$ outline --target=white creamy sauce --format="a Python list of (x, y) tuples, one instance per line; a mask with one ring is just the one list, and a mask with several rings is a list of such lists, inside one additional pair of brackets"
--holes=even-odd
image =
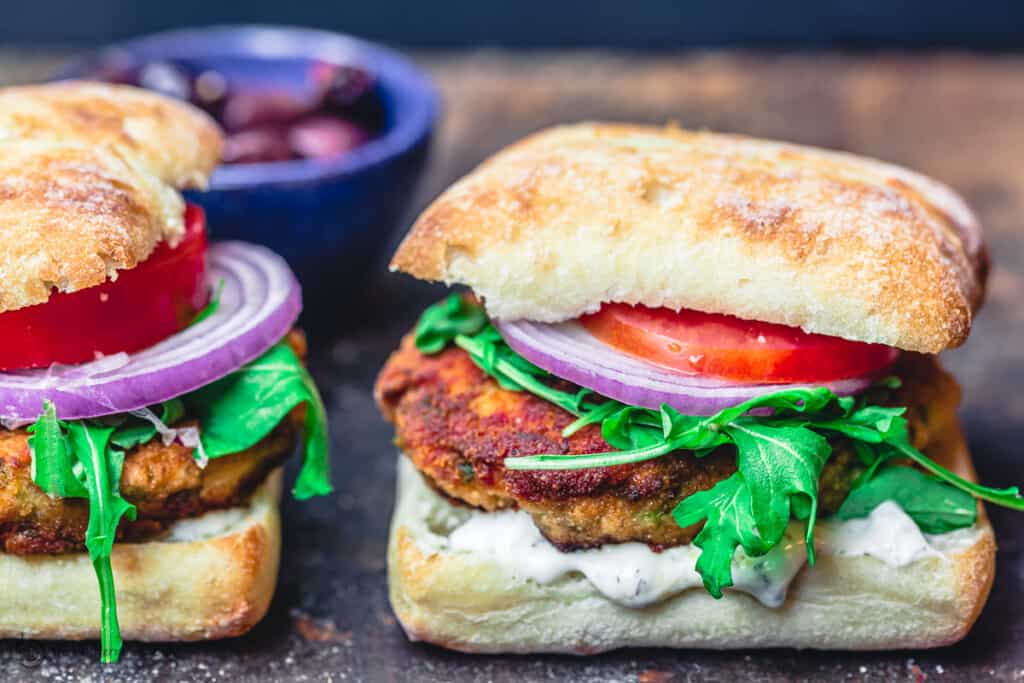
[(166, 536), (160, 539), (165, 542), (191, 542), (213, 538), (227, 534), (237, 528), (243, 523), (250, 512), (249, 508), (237, 507), (224, 510), (208, 512), (198, 517), (180, 520), (171, 525)]
[[(628, 607), (642, 607), (656, 603), (688, 589), (700, 587), (703, 582), (693, 567), (701, 550), (690, 544), (657, 552), (640, 543), (610, 544), (594, 549), (563, 553), (542, 537), (528, 514), (519, 510), (491, 513), (475, 512), (452, 530), (447, 539), (447, 550), (489, 556), (512, 573), (516, 579), (548, 584), (576, 572), (582, 575), (606, 598)], [(945, 557), (945, 553), (970, 543), (968, 538), (952, 539), (958, 535), (973, 535), (969, 529), (934, 537), (924, 535), (908, 515), (895, 502), (886, 502), (874, 510), (868, 518), (843, 521), (820, 522), (816, 528), (816, 545), (819, 552), (848, 556), (871, 556), (893, 567), (902, 567), (924, 558)], [(733, 563), (734, 586), (728, 589), (748, 593), (767, 607), (779, 607), (784, 603), (789, 585), (806, 562), (802, 523), (789, 526), (784, 541), (763, 557), (749, 558), (739, 549)]]
[[(411, 489), (412, 495), (398, 498), (414, 508), (407, 516), (424, 522), (420, 541), (430, 553), (467, 553), (490, 558), (518, 581), (531, 581), (543, 585), (580, 576), (608, 599), (627, 607), (645, 607), (687, 590), (703, 586), (694, 568), (700, 550), (692, 545), (676, 547), (657, 553), (640, 543), (610, 544), (594, 549), (563, 553), (543, 538), (528, 514), (521, 511), (484, 512), (453, 506), (426, 486), (422, 477), (407, 458), (400, 458), (398, 470), (400, 490)], [(953, 555), (974, 545), (982, 531), (976, 526), (940, 535), (925, 535), (896, 503), (886, 501), (865, 518), (843, 522), (836, 520), (819, 521), (815, 528), (815, 543), (818, 556), (869, 556), (897, 569), (918, 561), (951, 561)], [(793, 522), (787, 531), (783, 542), (762, 558), (749, 558), (740, 549), (734, 558), (732, 590), (746, 592), (768, 607), (782, 607), (790, 584), (806, 563), (803, 525)]]
[[(702, 586), (701, 579), (694, 566), (701, 550), (691, 544), (655, 552), (642, 543), (607, 544), (599, 548), (573, 552), (561, 552), (542, 536), (527, 513), (519, 511), (504, 511), (493, 513), (477, 513), (448, 536), (451, 550), (472, 552), (490, 556), (517, 577), (547, 584), (573, 572), (580, 572), (606, 597), (624, 606), (641, 607), (656, 603), (687, 589)], [(787, 533), (785, 540), (763, 557), (749, 558), (741, 551), (737, 553), (733, 568), (734, 589), (746, 592), (767, 606), (778, 607), (784, 602), (788, 585), (806, 561), (803, 539), (797, 534)]]
[(825, 525), (819, 532), (817, 540), (827, 552), (842, 556), (872, 556), (894, 567), (903, 567), (926, 557), (940, 557), (941, 553), (932, 547), (925, 536), (914, 522), (897, 503), (887, 500), (874, 509), (868, 517)]

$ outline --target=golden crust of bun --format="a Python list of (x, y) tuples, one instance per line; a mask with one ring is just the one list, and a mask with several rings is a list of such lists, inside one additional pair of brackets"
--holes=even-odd
[(139, 158), (152, 173), (165, 182), (179, 188), (205, 188), (208, 177), (220, 159), (222, 147), (221, 133), (216, 123), (202, 111), (184, 103), (135, 87), (83, 81), (66, 81), (40, 85), (22, 86), (0, 89), (0, 143), (27, 139), (63, 142), (73, 141), (83, 145), (113, 147)]
[(587, 123), (550, 129), (533, 135), (500, 152), (448, 189), (419, 217), (392, 260), (391, 267), (424, 279), (466, 284), (483, 297), (493, 317), (554, 322), (596, 311), (602, 302), (612, 301), (726, 313), (745, 318), (801, 327), (809, 331), (932, 354), (964, 342), (983, 296), (988, 261), (977, 220), (959, 196), (941, 183), (900, 167), (848, 154), (736, 136), (634, 125)]
[[(767, 608), (746, 594), (728, 591), (717, 601), (700, 588), (687, 590), (661, 603), (641, 609), (623, 607), (605, 598), (584, 577), (567, 577), (546, 585), (516, 578), (491, 558), (438, 549), (430, 521), (423, 512), (443, 518), (442, 506), (451, 506), (426, 486), (411, 467), (403, 467), (389, 547), (389, 587), (392, 607), (409, 638), (471, 653), (542, 653), (590, 654), (625, 647), (655, 647), (737, 649), (773, 647), (856, 650), (872, 650), (937, 647), (958, 641), (971, 629), (987, 598), (995, 572), (995, 539), (984, 513), (968, 542), (947, 555), (922, 559), (898, 569), (870, 556), (840, 556), (821, 552), (814, 567), (804, 567), (790, 588), (786, 603), (779, 609)], [(965, 476), (974, 476), (958, 424), (947, 438), (948, 464)]]
[[(277, 469), (255, 493), (248, 507), (217, 513), (181, 524), (173, 530), (174, 540), (136, 544), (115, 544), (112, 558), (121, 630), (125, 640), (160, 641), (187, 641), (231, 637), (245, 634), (264, 617), (275, 589), (281, 544), (279, 505), (282, 475)], [(94, 639), (100, 636), (100, 605), (95, 573), (86, 553), (60, 555), (19, 556), (0, 554), (0, 592), (4, 597), (0, 612), (0, 638), (57, 639), (65, 640)]]
[(204, 186), (221, 153), (221, 135), (215, 123), (203, 113), (187, 105), (136, 88), (92, 83), (67, 82), (0, 89), (0, 238), (5, 248), (0, 264), (0, 313), (46, 302), (53, 290), (72, 292), (99, 284), (146, 259), (161, 240), (175, 245), (183, 234), (183, 200), (176, 188)]

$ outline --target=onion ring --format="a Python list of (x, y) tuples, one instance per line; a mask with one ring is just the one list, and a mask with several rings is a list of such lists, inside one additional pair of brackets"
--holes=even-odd
[(212, 244), (208, 253), (208, 279), (212, 286), (223, 280), (219, 304), (211, 316), (136, 354), (121, 354), (78, 365), (53, 365), (47, 368), (0, 373), (0, 420), (9, 422), (34, 421), (42, 411), (45, 399), (54, 402), (59, 419), (74, 420), (137, 410), (187, 393), (221, 378), (263, 354), (291, 329), (301, 309), (301, 288), (284, 259), (264, 247), (240, 242)]
[(852, 395), (862, 391), (872, 384), (874, 377), (860, 377), (818, 384), (750, 384), (677, 373), (623, 354), (593, 337), (582, 325), (574, 321), (550, 324), (522, 320), (513, 322), (496, 321), (495, 325), (511, 348), (532, 363), (563, 379), (625, 404), (658, 410), (663, 403), (687, 415), (707, 416), (761, 395), (797, 388), (825, 386), (838, 395)]

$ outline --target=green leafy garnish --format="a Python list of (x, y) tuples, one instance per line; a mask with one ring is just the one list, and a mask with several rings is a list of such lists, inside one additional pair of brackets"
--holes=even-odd
[[(88, 499), (90, 513), (85, 543), (98, 578), (101, 600), (102, 662), (116, 662), (122, 647), (110, 557), (121, 517), (135, 520), (135, 508), (120, 496), (119, 485), (126, 451), (156, 439), (158, 429), (151, 421), (130, 412), (90, 420), (60, 421), (52, 403), (47, 402), (40, 417), (28, 429), (33, 461), (33, 481), (50, 496)], [(325, 409), (311, 377), (289, 346), (282, 342), (254, 361), (219, 380), (196, 391), (149, 408), (168, 426), (188, 414), (198, 419), (204, 455), (212, 459), (247, 450), (268, 435), (298, 404), (305, 403), (305, 459), (293, 492), (298, 500), (331, 492)]]
[(974, 525), (977, 517), (977, 504), (970, 494), (910, 467), (902, 466), (890, 466), (883, 469), (867, 483), (852, 490), (835, 515), (842, 520), (865, 517), (880, 504), (887, 501), (894, 501), (909, 515), (924, 533), (939, 534)]
[[(125, 419), (124, 414), (116, 417), (123, 419), (118, 428), (111, 437), (111, 443), (126, 451), (143, 444), (147, 443), (157, 435), (156, 426), (150, 421), (139, 419)], [(159, 417), (164, 424), (170, 425), (184, 417), (184, 404), (180, 398), (175, 398), (161, 403)]]
[(806, 520), (806, 544), (810, 563), (814, 564), (813, 533), (818, 501), (818, 482), (825, 463), (831, 452), (831, 448), (825, 438), (811, 429), (793, 426), (778, 427), (761, 424), (754, 418), (741, 418), (729, 424), (725, 430), (737, 448), (738, 467), (749, 490), (754, 523), (760, 537), (773, 546), (782, 538), (791, 516)]
[[(971, 496), (1017, 510), (1024, 510), (1024, 501), (1017, 488), (995, 489), (970, 482), (932, 461), (911, 444), (904, 415), (906, 408), (874, 405), (865, 397), (838, 397), (826, 387), (789, 389), (762, 395), (707, 417), (684, 415), (664, 404), (659, 411), (623, 404), (582, 389), (572, 393), (554, 386), (548, 373), (523, 359), (504, 342), (479, 305), (456, 294), (426, 310), (416, 329), (416, 347), (425, 354), (439, 353), (450, 342), (466, 351), (474, 362), (506, 389), (526, 391), (564, 409), (578, 418), (563, 431), (565, 438), (588, 425), (600, 425), (603, 438), (618, 451), (583, 455), (542, 455), (508, 458), (503, 463), (509, 470), (574, 470), (636, 463), (682, 452), (699, 458), (722, 446), (734, 447), (738, 472), (709, 490), (690, 495), (676, 506), (672, 516), (681, 527), (705, 522), (694, 543), (703, 550), (696, 566), (709, 592), (719, 598), (722, 588), (732, 585), (731, 562), (738, 546), (750, 556), (764, 555), (781, 540), (791, 518), (804, 522), (809, 564), (814, 564), (813, 531), (817, 515), (819, 478), (832, 449), (831, 440), (845, 436), (866, 469), (858, 481), (847, 514), (873, 509), (884, 495), (909, 506), (932, 507), (931, 516), (919, 514), (925, 528), (955, 529), (975, 523), (965, 502)], [(891, 474), (893, 458), (907, 458), (935, 476)], [(898, 388), (901, 380), (889, 376), (878, 383), (879, 390)], [(897, 475), (920, 499), (890, 485)]]
[(422, 316), (414, 332), (416, 346), (425, 353), (432, 354), (440, 352), (458, 335), (475, 334), (489, 321), (482, 308), (471, 304), (458, 295), (454, 293), (444, 301), (427, 309)]
[(135, 507), (120, 497), (119, 488), (124, 452), (112, 446), (111, 438), (116, 428), (91, 421), (62, 422), (57, 420), (53, 403), (47, 402), (42, 416), (31, 428), (30, 444), (34, 459), (34, 482), (50, 495), (89, 499), (89, 518), (85, 543), (99, 583), (101, 603), (101, 662), (106, 663), (117, 661), (123, 646), (118, 622), (111, 558), (112, 548), (121, 518), (135, 519)]
[(772, 547), (758, 535), (749, 489), (741, 474), (737, 472), (708, 490), (696, 493), (688, 497), (673, 510), (672, 515), (679, 526), (685, 527), (705, 521), (704, 526), (694, 539), (694, 544), (702, 550), (695, 567), (702, 578), (705, 588), (714, 598), (721, 598), (723, 588), (733, 585), (731, 570), (736, 547), (742, 546), (751, 554), (764, 554)]
[(467, 352), (474, 361), (478, 365), (494, 378), (502, 388), (515, 391), (527, 391), (551, 402), (574, 414), (581, 414), (581, 395), (571, 394), (553, 389), (540, 380), (549, 374), (533, 365), (510, 349), (501, 339), (500, 335), (494, 327), (489, 325), (474, 336), (457, 335), (454, 340), (455, 344)]
[(301, 403), (306, 403), (305, 430), (305, 458), (292, 494), (299, 500), (331, 493), (325, 409), (311, 376), (286, 343), (279, 343), (261, 357), (224, 377), (185, 396), (184, 400), (189, 414), (198, 418), (202, 426), (201, 439), (206, 454), (210, 459), (249, 449), (269, 434), (291, 410)]
[(28, 443), (33, 455), (33, 480), (36, 485), (50, 496), (64, 498), (88, 498), (88, 492), (81, 476), (82, 470), (79, 464), (77, 474), (75, 466), (78, 461), (69, 449), (61, 423), (57, 420), (55, 408), (52, 402), (46, 401), (44, 411), (36, 423), (28, 427), (29, 434)]
[(84, 478), (89, 500), (89, 519), (86, 536), (86, 546), (99, 581), (101, 601), (101, 661), (105, 663), (117, 661), (122, 647), (118, 621), (111, 558), (117, 527), (122, 517), (135, 520), (136, 509), (119, 495), (119, 486), (125, 452), (110, 448), (109, 440), (115, 428), (99, 427), (81, 421), (67, 422), (68, 442), (85, 472)]

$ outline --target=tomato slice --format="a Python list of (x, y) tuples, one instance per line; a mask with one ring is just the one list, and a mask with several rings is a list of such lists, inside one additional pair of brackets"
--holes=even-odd
[(97, 286), (71, 293), (54, 293), (46, 303), (0, 314), (0, 370), (45, 367), (54, 363), (74, 364), (93, 360), (101, 356), (121, 352), (131, 353), (148, 347), (183, 329), (205, 303), (209, 295), (205, 280), (206, 254), (205, 215), (200, 207), (188, 204), (185, 213), (185, 234), (181, 243), (173, 249), (165, 243), (158, 245), (149, 258), (132, 269), (119, 271), (117, 278)]
[(826, 382), (872, 374), (892, 361), (898, 352), (889, 346), (851, 341), (835, 337), (808, 333), (794, 327), (739, 319), (733, 316), (688, 310), (677, 312), (663, 308), (651, 308), (616, 303), (605, 304), (598, 313), (582, 317), (580, 321), (597, 339), (625, 353), (685, 374), (701, 375), (748, 383)]

